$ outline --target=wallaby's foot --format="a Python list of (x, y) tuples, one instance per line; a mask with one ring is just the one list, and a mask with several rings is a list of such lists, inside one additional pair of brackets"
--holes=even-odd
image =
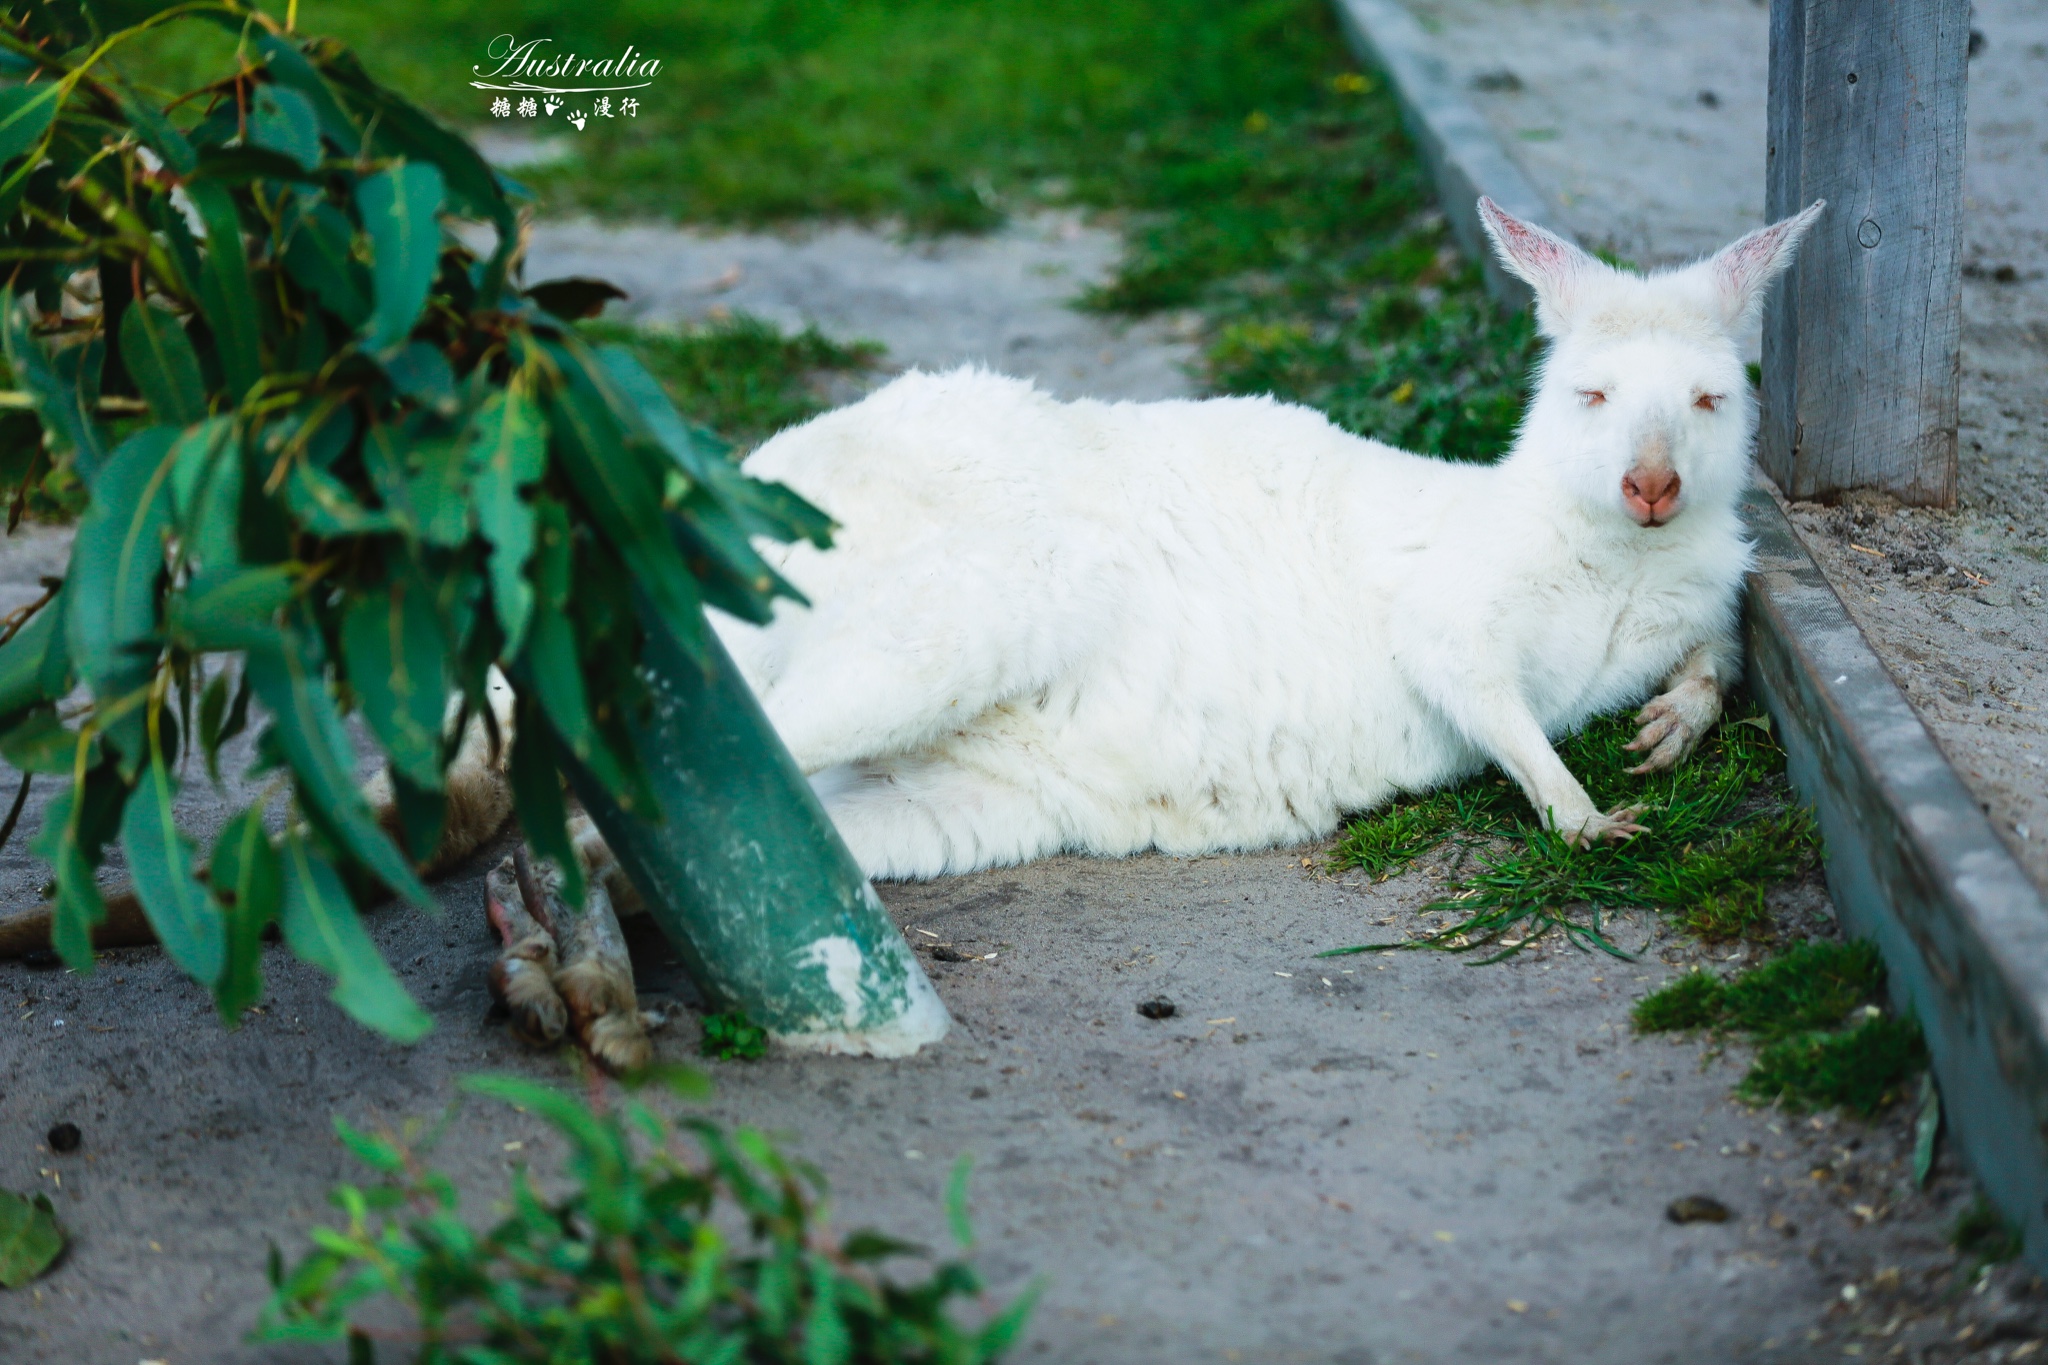
[(529, 886), (521, 889), (535, 900), (550, 926), (561, 966), (552, 973), (552, 986), (566, 1012), (568, 1027), (599, 1065), (614, 1073), (640, 1069), (650, 1061), (653, 1053), (633, 983), (631, 961), (600, 869), (587, 869), (585, 899), (581, 906), (572, 906), (561, 896), (561, 876), (551, 864), (533, 864)]
[(486, 877), (487, 914), (505, 947), (488, 974), (491, 993), (509, 1014), (512, 1033), (530, 1046), (545, 1047), (559, 1042), (567, 1027), (569, 1013), (553, 982), (559, 966), (555, 935), (527, 909), (513, 858), (508, 856)]
[(1669, 770), (1690, 755), (1718, 718), (1721, 708), (1720, 689), (1709, 679), (1693, 678), (1652, 699), (1635, 716), (1642, 727), (1634, 740), (1623, 747), (1627, 752), (1647, 752), (1643, 762), (1628, 770), (1635, 775)]
[(1638, 823), (1638, 818), (1648, 807), (1637, 805), (1619, 808), (1605, 814), (1595, 812), (1584, 820), (1576, 829), (1566, 834), (1567, 841), (1577, 848), (1586, 849), (1603, 842), (1623, 842), (1639, 834), (1648, 833), (1648, 827)]

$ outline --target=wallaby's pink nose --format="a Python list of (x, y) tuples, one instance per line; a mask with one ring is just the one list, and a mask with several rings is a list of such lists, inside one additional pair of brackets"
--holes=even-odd
[(1681, 480), (1676, 471), (1666, 467), (1648, 468), (1638, 465), (1623, 476), (1621, 486), (1624, 501), (1630, 513), (1642, 526), (1656, 526), (1668, 521), (1677, 509)]

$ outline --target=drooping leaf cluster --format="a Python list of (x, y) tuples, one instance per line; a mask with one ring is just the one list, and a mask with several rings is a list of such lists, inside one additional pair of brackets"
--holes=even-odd
[[(212, 991), (227, 1020), (260, 997), (257, 944), (274, 922), (297, 954), (335, 975), (337, 1001), (360, 1021), (400, 1039), (419, 1036), (429, 1021), (378, 956), (355, 911), (378, 887), (426, 903), (414, 865), (434, 850), (443, 819), (446, 771), (472, 717), (493, 721), (487, 691), (495, 667), (517, 695), (510, 772), (527, 837), (570, 871), (559, 771), (576, 764), (636, 814), (657, 815), (627, 724), (649, 695), (637, 665), (646, 631), (663, 631), (703, 658), (706, 604), (757, 621), (790, 589), (751, 547), (755, 536), (828, 542), (829, 522), (787, 489), (746, 479), (622, 345), (591, 344), (571, 324), (596, 284), (520, 281), (521, 192), (461, 138), (373, 79), (349, 51), (232, 0), (181, 6), (112, 32), (76, 0), (0, 10), (0, 321), (10, 386), (0, 401), (0, 448), (18, 488), (68, 473), (87, 497), (61, 587), (0, 625), (0, 754), (23, 773), (63, 781), (33, 848), (54, 866), (54, 945), (69, 964), (86, 969), (104, 906), (93, 872), (118, 840), (149, 920), (175, 962)], [(254, 726), (258, 765), (288, 777), (291, 810), (277, 839), (262, 800), (235, 814), (204, 859), (172, 815), (193, 751), (217, 781), (221, 746)], [(233, 70), (176, 96), (140, 88), (120, 74), (118, 55), (170, 23), (215, 23), (237, 38)], [(355, 785), (350, 715), (375, 739), (393, 779), (399, 828), (383, 829)]]
[[(465, 1089), (517, 1106), (547, 1122), (567, 1146), (567, 1194), (551, 1197), (522, 1169), (515, 1173), (507, 1214), (482, 1233), (462, 1221), (453, 1184), (396, 1141), (337, 1124), (343, 1142), (381, 1177), (369, 1189), (343, 1185), (333, 1195), (348, 1225), (313, 1229), (316, 1248), (289, 1270), (273, 1258), (274, 1295), (254, 1336), (259, 1342), (350, 1342), (354, 1362), (377, 1358), (370, 1333), (352, 1330), (357, 1314), (389, 1323), (389, 1299), (412, 1325), (399, 1334), (382, 1325), (377, 1335), (413, 1342), (420, 1365), (514, 1365), (518, 1362), (756, 1362), (766, 1365), (980, 1365), (1000, 1358), (1020, 1336), (1036, 1293), (1030, 1289), (974, 1327), (960, 1323), (955, 1310), (982, 1294), (981, 1278), (964, 1258), (940, 1263), (920, 1282), (900, 1282), (880, 1270), (887, 1259), (928, 1254), (916, 1245), (866, 1230), (836, 1236), (823, 1227), (823, 1178), (753, 1129), (727, 1131), (703, 1119), (667, 1120), (636, 1098), (604, 1111), (545, 1086), (507, 1076), (465, 1080)], [(965, 1205), (968, 1165), (963, 1157), (948, 1187), (948, 1209), (954, 1236), (965, 1249), (972, 1241)], [(665, 1079), (687, 1097), (704, 1093), (703, 1077), (677, 1069)]]

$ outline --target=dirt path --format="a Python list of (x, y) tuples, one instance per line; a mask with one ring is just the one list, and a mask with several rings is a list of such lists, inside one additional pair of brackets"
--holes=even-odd
[[(1971, 65), (1967, 170), (1960, 502), (1952, 513), (1898, 508), (1890, 499), (1857, 497), (1844, 507), (1795, 506), (1791, 519), (1852, 614), (2031, 876), (2048, 886), (2048, 416), (2048, 54), (2048, 5), (2039, 0), (1978, 0), (1972, 17), (1984, 40)], [(1409, 0), (1504, 141), (1579, 237), (1651, 266), (1691, 259), (1762, 222), (1769, 11), (1752, 0)]]
[[(996, 953), (995, 961), (930, 965), (959, 1029), (942, 1047), (905, 1063), (785, 1058), (716, 1067), (719, 1115), (780, 1130), (833, 1177), (841, 1225), (866, 1222), (942, 1244), (941, 1185), (956, 1154), (977, 1156), (973, 1207), (994, 1286), (1007, 1294), (1042, 1272), (1050, 1283), (1020, 1360), (1137, 1365), (1191, 1362), (1670, 1362), (1838, 1359), (1864, 1322), (1840, 1316), (1845, 1285), (1866, 1305), (1935, 1304), (1871, 1351), (2030, 1320), (2003, 1288), (1943, 1307), (1941, 1231), (1970, 1188), (1946, 1163), (1926, 1194), (1906, 1182), (1903, 1119), (1872, 1126), (1748, 1111), (1727, 1097), (1747, 1058), (1629, 1034), (1630, 1002), (1701, 957), (1635, 923), (1620, 932), (1641, 963), (1542, 951), (1487, 969), (1418, 954), (1315, 959), (1317, 949), (1399, 936), (1446, 880), (1435, 866), (1378, 885), (1316, 877), (1296, 850), (1240, 858), (1071, 860), (881, 891), (913, 941)], [(238, 1345), (262, 1300), (266, 1238), (296, 1253), (332, 1181), (359, 1178), (330, 1133), (335, 1113), (363, 1127), (440, 1115), (460, 1074), (486, 1069), (565, 1078), (565, 1060), (523, 1052), (486, 1014), (480, 874), (475, 866), (440, 887), (444, 916), (376, 915), (371, 931), (439, 1027), (410, 1051), (375, 1042), (326, 1003), (323, 978), (271, 948), (264, 1011), (224, 1034), (204, 997), (149, 949), (112, 954), (93, 977), (0, 964), (0, 1188), (48, 1190), (75, 1240), (63, 1263), (32, 1289), (0, 1295), (0, 1356), (18, 1362), (308, 1360)], [(1057, 306), (1105, 258), (1099, 236), (948, 247), (937, 255), (836, 233), (797, 243), (569, 230), (542, 233), (536, 255), (558, 269), (633, 270), (649, 314), (801, 300), (806, 319), (843, 300), (850, 334), (881, 335), (921, 362), (998, 357), (1064, 391), (1159, 393), (1184, 351), (1146, 341), (1121, 371), (1100, 352), (1132, 340)], [(551, 1172), (561, 1152), (530, 1120), (474, 1101), (460, 1107), (437, 1154), (481, 1220), (517, 1160)], [(18, 596), (62, 558), (62, 538), (46, 533), (0, 547), (0, 592)], [(659, 941), (641, 936), (635, 963), (650, 998), (685, 992)], [(16, 843), (0, 858), (0, 895), (20, 905), (42, 876)], [(1667, 1203), (1701, 1192), (1735, 1211), (1724, 1225), (1667, 1222)], [(1776, 893), (1784, 914), (1820, 921), (1825, 898), (1811, 882)], [(42, 1150), (41, 1135), (59, 1120), (80, 1124), (85, 1146), (67, 1157)], [(688, 1012), (657, 1043), (670, 1060), (693, 1056), (697, 1031)], [(743, 276), (722, 293), (684, 288), (737, 262)], [(222, 808), (197, 780), (187, 795), (202, 826)], [(1163, 992), (1180, 1012), (1151, 1023), (1134, 1006)], [(894, 299), (863, 315), (891, 261)]]

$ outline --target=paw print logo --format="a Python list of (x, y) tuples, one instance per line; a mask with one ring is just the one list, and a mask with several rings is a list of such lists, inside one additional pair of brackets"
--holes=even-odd
[(585, 126), (588, 115), (584, 110), (571, 111), (564, 117), (580, 132)]
[(554, 115), (562, 106), (562, 102), (554, 95), (550, 94), (545, 100), (542, 107), (548, 116)]

